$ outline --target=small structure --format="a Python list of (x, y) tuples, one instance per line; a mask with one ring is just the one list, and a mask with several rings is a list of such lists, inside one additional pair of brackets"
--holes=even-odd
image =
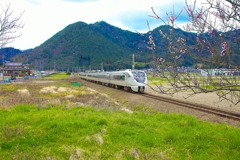
[(240, 75), (240, 71), (239, 71), (235, 69), (201, 69), (201, 75), (204, 76), (238, 76)]
[(22, 64), (24, 63), (18, 62), (6, 62), (3, 68), (2, 67), (2, 72), (4, 75), (5, 76), (23, 76), (28, 75), (30, 74), (30, 70), (27, 65)]

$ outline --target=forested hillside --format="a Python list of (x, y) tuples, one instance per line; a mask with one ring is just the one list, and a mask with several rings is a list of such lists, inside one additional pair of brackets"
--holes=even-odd
[(94, 24), (89, 25), (83, 22), (78, 22), (68, 26), (59, 32), (39, 46), (23, 55), (20, 56), (16, 59), (23, 60), (27, 58), (37, 68), (44, 69), (53, 68), (54, 63), (57, 70), (61, 70), (72, 69), (72, 67), (79, 67), (85, 66), (86, 68), (90, 67), (93, 69), (100, 69), (102, 62), (105, 69), (114, 69), (118, 67), (118, 62), (121, 61), (129, 64), (124, 64), (124, 67), (131, 67), (131, 59), (130, 55), (134, 53), (137, 54), (138, 50), (138, 46), (140, 43), (141, 37), (139, 34), (128, 31), (122, 30), (116, 27), (110, 25), (104, 22), (98, 22)]
[(5, 61), (10, 61), (12, 60), (12, 56), (13, 57), (16, 55), (24, 53), (24, 51), (21, 51), (21, 50), (10, 47), (6, 47), (8, 48), (4, 48), (0, 50), (0, 63), (1, 65), (3, 61), (3, 57)]
[[(141, 35), (138, 33), (132, 32), (115, 27), (103, 21), (92, 24), (88, 24), (83, 22), (77, 22), (69, 25), (57, 33), (37, 47), (23, 54), (14, 57), (16, 61), (24, 61), (28, 60), (28, 63), (32, 63), (36, 69), (42, 70), (43, 69), (53, 69), (54, 65), (56, 70), (72, 70), (73, 67), (79, 67), (87, 69), (101, 69), (102, 64), (105, 70), (113, 70), (118, 69), (131, 68), (132, 62), (132, 54), (135, 54), (136, 68), (147, 68), (152, 60), (152, 51), (147, 48), (149, 46), (148, 41), (149, 33), (153, 35), (156, 46), (156, 50), (154, 52), (154, 57), (163, 57), (168, 60), (173, 57), (168, 56), (167, 43), (158, 32), (161, 30), (165, 33), (169, 33), (169, 30), (172, 29), (176, 37), (182, 37), (187, 39), (187, 45), (193, 45), (197, 34), (183, 31), (179, 29), (175, 29), (170, 26), (160, 26), (154, 29), (153, 31)], [(188, 66), (194, 65), (195, 62), (189, 57), (183, 57), (184, 61), (183, 65)]]
[[(159, 32), (161, 29), (164, 33), (168, 33), (172, 29), (174, 33), (175, 37), (181, 37), (186, 39), (188, 45), (194, 45), (196, 38), (196, 33), (186, 32), (166, 25), (160, 26), (147, 33), (140, 34), (136, 32), (127, 31), (111, 25), (103, 21), (92, 24), (88, 24), (83, 22), (77, 22), (69, 25), (35, 48), (24, 52), (20, 51), (13, 54), (10, 52), (5, 57), (9, 59), (14, 56), (14, 60), (27, 63), (31, 63), (38, 70), (50, 69), (65, 70), (71, 70), (75, 67), (80, 67), (86, 69), (101, 69), (102, 65), (104, 70), (110, 70), (131, 68), (132, 64), (132, 54), (135, 54), (135, 66), (140, 69), (149, 67), (149, 63), (153, 58), (153, 52), (147, 48), (149, 46), (148, 41), (149, 32), (153, 35), (154, 41), (156, 45), (156, 48), (154, 52), (154, 58), (162, 57), (170, 61), (172, 57), (168, 53), (167, 46), (170, 44), (164, 40)], [(191, 66), (195, 63), (192, 58), (185, 55), (183, 57), (183, 66)], [(205, 55), (210, 53), (206, 50)], [(16, 56), (16, 53), (21, 53)]]

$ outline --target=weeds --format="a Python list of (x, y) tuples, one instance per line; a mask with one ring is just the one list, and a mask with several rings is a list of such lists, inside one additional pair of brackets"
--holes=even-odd
[(15, 126), (12, 126), (9, 124), (2, 123), (1, 138), (2, 140), (6, 142), (6, 141), (17, 138), (22, 137), (24, 137), (26, 134), (24, 130), (24, 128), (22, 124), (20, 123)]

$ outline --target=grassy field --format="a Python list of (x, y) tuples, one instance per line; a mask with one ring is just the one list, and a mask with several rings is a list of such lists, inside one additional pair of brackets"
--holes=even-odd
[[(223, 124), (214, 124), (207, 122), (200, 121), (193, 117), (181, 114), (167, 114), (158, 112), (145, 107), (144, 104), (140, 106), (132, 106), (127, 110), (100, 94), (80, 85), (75, 86), (77, 80), (73, 79), (69, 79), (63, 75), (53, 75), (37, 83), (33, 82), (25, 83), (16, 83), (0, 85), (0, 159), (83, 159), (170, 159), (174, 160), (181, 159), (232, 159), (234, 160), (240, 158), (240, 128), (237, 128)], [(20, 91), (26, 91), (21, 93), (22, 96), (18, 95)]]

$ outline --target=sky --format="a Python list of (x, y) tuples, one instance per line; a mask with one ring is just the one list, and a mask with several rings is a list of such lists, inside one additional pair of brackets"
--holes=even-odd
[[(37, 47), (53, 36), (53, 35), (62, 30), (67, 26), (73, 23), (81, 21), (90, 24), (101, 21), (105, 21), (111, 25), (118, 27), (124, 30), (135, 32), (145, 33), (149, 30), (146, 22), (148, 20), (151, 30), (163, 24), (161, 21), (150, 17), (149, 15), (153, 15), (151, 8), (152, 6), (155, 11), (161, 18), (166, 19), (166, 13), (170, 13), (173, 9), (176, 16), (185, 5), (185, 0), (113, 0), (1, 0), (1, 14), (2, 12), (2, 8), (10, 4), (13, 12), (13, 16), (16, 17), (23, 13), (21, 20), (24, 24), (23, 28), (18, 30), (21, 36), (5, 47), (12, 47), (23, 50)], [(184, 15), (179, 19), (179, 23), (185, 23)], [(194, 0), (188, 0), (190, 4)]]

